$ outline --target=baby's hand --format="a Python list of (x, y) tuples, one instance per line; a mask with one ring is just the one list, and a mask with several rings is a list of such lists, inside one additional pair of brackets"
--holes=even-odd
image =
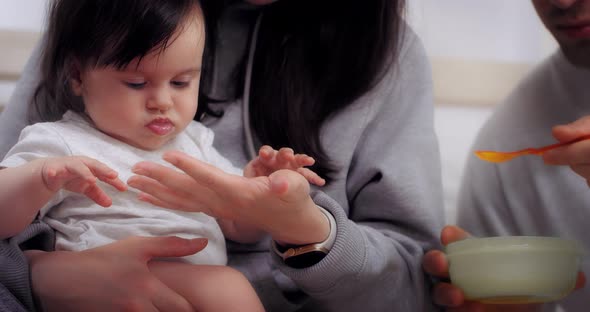
[(248, 177), (267, 176), (278, 170), (285, 169), (296, 171), (302, 175), (311, 183), (322, 187), (326, 181), (313, 171), (305, 167), (313, 165), (316, 161), (311, 157), (304, 154), (295, 154), (291, 148), (282, 148), (278, 151), (267, 145), (265, 145), (260, 148), (258, 157), (257, 157), (248, 163), (244, 170), (244, 176)]
[(42, 177), (45, 184), (48, 189), (55, 192), (62, 188), (77, 193), (83, 194), (101, 206), (107, 207), (112, 204), (112, 200), (97, 184), (97, 179), (102, 181), (111, 185), (120, 191), (125, 191), (128, 187), (117, 177), (118, 173), (104, 164), (94, 159), (83, 156), (71, 156), (67, 157), (49, 158), (44, 161), (42, 169)]

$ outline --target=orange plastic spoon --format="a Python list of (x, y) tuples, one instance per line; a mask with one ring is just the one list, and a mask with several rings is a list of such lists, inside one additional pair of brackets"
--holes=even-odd
[(590, 135), (585, 135), (572, 140), (567, 142), (563, 142), (550, 145), (538, 148), (528, 148), (516, 151), (508, 152), (486, 151), (479, 150), (474, 153), (481, 159), (490, 162), (498, 163), (508, 161), (516, 157), (527, 155), (541, 155), (545, 152), (549, 150), (564, 146), (584, 140), (590, 139)]

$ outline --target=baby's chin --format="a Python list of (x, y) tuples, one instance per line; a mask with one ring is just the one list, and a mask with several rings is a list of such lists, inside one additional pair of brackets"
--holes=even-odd
[(125, 143), (136, 148), (146, 151), (155, 151), (160, 149), (164, 147), (171, 139), (172, 138), (149, 138), (151, 139), (147, 139), (139, 141), (128, 141), (123, 143)]

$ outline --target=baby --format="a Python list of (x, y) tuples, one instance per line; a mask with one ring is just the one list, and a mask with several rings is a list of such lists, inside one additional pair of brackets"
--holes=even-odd
[[(44, 122), (24, 128), (17, 143), (0, 164), (0, 185), (6, 186), (0, 193), (0, 236), (6, 238), (21, 232), (37, 215), (57, 231), (56, 250), (77, 251), (104, 245), (131, 236), (177, 236), (185, 238), (206, 237), (210, 242), (203, 251), (178, 261), (151, 261), (150, 268), (166, 285), (186, 298), (196, 310), (239, 311), (263, 311), (262, 305), (248, 281), (241, 274), (227, 266), (225, 238), (245, 243), (257, 242), (264, 234), (262, 230), (233, 220), (215, 219), (203, 213), (192, 213), (160, 208), (140, 200), (143, 194), (130, 188), (123, 182), (133, 175), (133, 164), (146, 160), (168, 165), (163, 159), (166, 151), (179, 150), (231, 173), (242, 174), (242, 170), (234, 167), (214, 149), (212, 131), (192, 119), (197, 111), (199, 83), (205, 39), (204, 13), (198, 1), (190, 0), (93, 1), (57, 0), (51, 8), (44, 50), (42, 77), (34, 102)], [(248, 177), (267, 175), (278, 169), (290, 169), (298, 171), (312, 183), (322, 185), (325, 181), (304, 166), (312, 165), (314, 161), (310, 156), (294, 154), (289, 148), (276, 150), (264, 145), (258, 156), (245, 167), (244, 175)]]

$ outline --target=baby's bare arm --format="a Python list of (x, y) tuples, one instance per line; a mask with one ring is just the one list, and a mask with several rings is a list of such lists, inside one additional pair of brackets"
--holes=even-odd
[(87, 157), (79, 156), (70, 156), (68, 157), (61, 157), (37, 159), (23, 165), (0, 170), (0, 195), (0, 238), (10, 237), (20, 232), (34, 219), (41, 208), (62, 188), (74, 192), (83, 194), (100, 205), (106, 207), (111, 205), (111, 200), (96, 182), (100, 180), (109, 184), (121, 191), (126, 190), (126, 185), (118, 179), (116, 172), (98, 161)]
[(0, 170), (0, 203), (0, 238), (2, 239), (13, 236), (22, 231), (36, 216), (40, 208), (53, 196), (55, 192), (48, 189), (42, 179), (42, 174), (43, 160), (36, 160), (18, 167), (8, 168), (4, 168)]
[(249, 225), (243, 222), (237, 222), (232, 220), (222, 219), (218, 219), (219, 224), (225, 237), (226, 238), (236, 242), (248, 244), (256, 243), (264, 237), (265, 232), (255, 226)]
[(256, 293), (244, 275), (238, 271), (227, 266), (207, 265), (195, 265), (184, 263), (174, 262), (153, 261), (149, 263), (149, 270), (166, 285), (189, 301), (196, 311), (218, 311), (222, 312), (227, 311), (238, 311), (263, 312), (264, 309)]

